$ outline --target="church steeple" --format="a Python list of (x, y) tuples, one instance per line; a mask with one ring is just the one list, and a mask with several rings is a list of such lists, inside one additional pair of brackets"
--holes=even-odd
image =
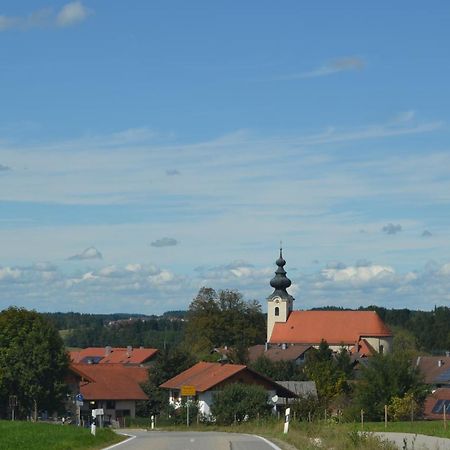
[(282, 249), (280, 246), (280, 257), (276, 260), (276, 264), (278, 267), (275, 273), (275, 277), (271, 278), (270, 285), (275, 289), (273, 294), (270, 296), (278, 295), (283, 298), (287, 298), (290, 297), (286, 290), (287, 288), (291, 286), (291, 281), (286, 275), (287, 272), (283, 269), (286, 263), (282, 255)]
[(286, 322), (293, 309), (293, 304), (294, 298), (286, 291), (291, 285), (291, 280), (286, 276), (286, 272), (284, 268), (286, 264), (282, 254), (282, 247), (280, 244), (280, 253), (279, 257), (276, 261), (277, 269), (275, 272), (275, 276), (271, 279), (270, 284), (274, 289), (273, 293), (268, 298), (267, 332), (267, 342), (269, 342), (273, 328), (276, 322)]

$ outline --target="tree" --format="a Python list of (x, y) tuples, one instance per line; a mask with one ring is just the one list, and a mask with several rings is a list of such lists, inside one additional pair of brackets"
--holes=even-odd
[(326, 341), (322, 340), (318, 349), (314, 349), (307, 354), (304, 370), (308, 378), (316, 383), (316, 387), (318, 395), (320, 401), (327, 405), (331, 402), (331, 400), (348, 391), (348, 384), (350, 361), (345, 349), (342, 349), (337, 358), (333, 358), (333, 353)]
[(396, 353), (391, 353), (386, 355), (380, 354), (372, 356), (366, 368), (363, 366), (361, 370), (361, 377), (357, 385), (355, 398), (358, 408), (362, 408), (365, 412), (367, 419), (372, 420), (381, 420), (383, 416), (384, 406), (391, 403), (398, 404), (398, 400), (393, 402), (394, 398), (401, 399), (410, 395), (413, 400), (419, 405), (423, 404), (427, 390), (418, 371), (417, 367), (413, 366), (407, 355)]
[(230, 425), (235, 421), (240, 422), (260, 416), (261, 417), (269, 414), (271, 407), (268, 403), (268, 395), (266, 391), (263, 387), (256, 385), (247, 385), (240, 383), (234, 383), (226, 386), (219, 392), (214, 395), (211, 411), (218, 424)]
[(188, 322), (186, 328), (186, 341), (198, 355), (207, 354), (215, 347), (229, 346), (235, 349), (234, 353), (240, 360), (235, 362), (245, 362), (245, 349), (254, 344), (264, 342), (265, 336), (265, 319), (262, 313), (260, 304), (256, 301), (244, 301), (241, 293), (230, 290), (222, 290), (218, 292), (211, 288), (203, 287), (190, 305), (187, 318)]
[(148, 381), (142, 384), (143, 391), (150, 397), (148, 401), (139, 402), (137, 406), (137, 415), (149, 417), (148, 416), (152, 414), (160, 414), (168, 405), (168, 400), (167, 391), (158, 387), (163, 383), (183, 371), (194, 365), (197, 361), (193, 355), (181, 348), (175, 348), (168, 350), (164, 350), (159, 354), (155, 363), (150, 369)]
[(19, 403), (18, 414), (22, 416), (30, 414), (36, 419), (39, 410), (54, 411), (60, 408), (66, 396), (67, 389), (64, 379), (67, 373), (69, 359), (62, 340), (57, 331), (44, 316), (34, 311), (13, 307), (0, 312), (0, 395), (1, 409), (6, 412), (9, 395), (16, 395)]
[(263, 355), (262, 355), (249, 365), (250, 367), (257, 372), (266, 376), (274, 380), (285, 381), (301, 381), (305, 379), (302, 369), (292, 361), (273, 361)]

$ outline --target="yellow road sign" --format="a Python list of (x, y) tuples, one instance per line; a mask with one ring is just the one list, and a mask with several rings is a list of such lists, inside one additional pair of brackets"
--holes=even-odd
[(195, 386), (188, 385), (185, 385), (181, 386), (181, 396), (194, 396), (196, 395), (196, 391)]

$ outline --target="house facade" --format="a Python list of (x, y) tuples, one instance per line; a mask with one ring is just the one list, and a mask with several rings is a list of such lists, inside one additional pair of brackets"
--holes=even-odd
[(195, 390), (195, 400), (198, 402), (200, 414), (206, 417), (211, 417), (211, 407), (213, 403), (215, 394), (221, 390), (228, 384), (237, 383), (262, 386), (267, 392), (268, 400), (276, 395), (285, 398), (295, 398), (296, 394), (283, 386), (260, 374), (252, 370), (245, 365), (226, 364), (206, 362), (199, 362), (197, 364), (162, 384), (160, 387), (169, 390), (169, 403), (178, 408), (181, 404), (182, 399), (181, 392), (183, 386), (192, 386)]
[(337, 351), (343, 346), (353, 353), (363, 347), (371, 349), (378, 353), (389, 352), (392, 347), (392, 333), (375, 311), (302, 311), (293, 309), (294, 298), (286, 291), (291, 285), (291, 281), (286, 275), (284, 268), (286, 262), (283, 257), (281, 248), (280, 255), (276, 261), (277, 269), (270, 283), (274, 290), (267, 300), (268, 304), (267, 323), (267, 349), (275, 347), (284, 348), (298, 345), (318, 347), (322, 339), (326, 341), (332, 350)]
[(72, 363), (70, 367), (72, 371), (77, 374), (78, 386), (75, 390), (83, 396), (83, 404), (80, 410), (80, 416), (82, 420), (89, 422), (91, 417), (91, 410), (100, 408), (104, 410), (104, 421), (109, 422), (116, 421), (122, 425), (124, 417), (135, 417), (136, 413), (136, 402), (146, 400), (149, 398), (142, 389), (140, 384), (148, 380), (148, 371), (145, 367), (129, 366), (115, 363), (105, 364), (76, 364)]

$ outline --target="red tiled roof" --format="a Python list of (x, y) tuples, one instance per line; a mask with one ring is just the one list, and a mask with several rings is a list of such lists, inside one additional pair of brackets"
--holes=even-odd
[(450, 400), (450, 388), (437, 388), (433, 393), (429, 394), (424, 403), (424, 410), (423, 414), (426, 419), (442, 419), (444, 414), (437, 414), (432, 412), (432, 411), (436, 404), (440, 400)]
[(450, 384), (450, 357), (445, 356), (419, 356), (416, 361), (416, 364), (420, 371), (424, 376), (425, 383), (430, 384)]
[(332, 345), (347, 344), (353, 344), (358, 341), (363, 336), (379, 337), (392, 336), (392, 334), (388, 327), (385, 325), (376, 312), (372, 311), (292, 311), (286, 323), (275, 323), (269, 343), (288, 343), (315, 344), (320, 343), (322, 339), (326, 340), (328, 344)]
[(148, 379), (148, 372), (146, 368), (110, 363), (112, 364), (70, 364), (74, 370), (86, 375), (94, 381), (88, 384), (80, 385), (80, 391), (86, 400), (147, 400), (148, 397), (139, 385)]
[(197, 392), (205, 392), (221, 383), (239, 373), (246, 372), (247, 375), (251, 375), (252, 379), (268, 385), (277, 392), (277, 394), (284, 397), (293, 398), (297, 396), (296, 394), (267, 377), (252, 370), (245, 365), (227, 364), (204, 362), (200, 362), (195, 365), (162, 384), (159, 386), (163, 388), (180, 390), (183, 385), (194, 386)]
[(273, 361), (294, 361), (303, 355), (312, 346), (308, 345), (288, 345), (287, 348), (283, 349), (280, 347), (275, 347), (269, 348), (265, 351), (265, 345), (255, 345), (248, 348), (249, 356), (249, 361), (254, 361), (260, 357), (263, 356)]
[(203, 392), (208, 390), (235, 374), (246, 369), (245, 365), (224, 364), (205, 362), (200, 362), (188, 369), (162, 384), (160, 387), (164, 388), (179, 389), (184, 385), (188, 385), (195, 386), (197, 392)]
[(70, 351), (70, 359), (75, 363), (79, 363), (88, 358), (103, 358), (97, 362), (100, 364), (109, 363), (136, 364), (143, 364), (154, 356), (159, 350), (152, 348), (132, 348), (130, 353), (127, 348), (111, 348), (109, 355), (104, 347), (92, 347), (76, 351)]
[(360, 358), (361, 357), (373, 356), (377, 353), (375, 349), (374, 349), (372, 345), (370, 345), (366, 339), (361, 339), (358, 343), (358, 344), (353, 347), (350, 352), (352, 354), (358, 354)]

